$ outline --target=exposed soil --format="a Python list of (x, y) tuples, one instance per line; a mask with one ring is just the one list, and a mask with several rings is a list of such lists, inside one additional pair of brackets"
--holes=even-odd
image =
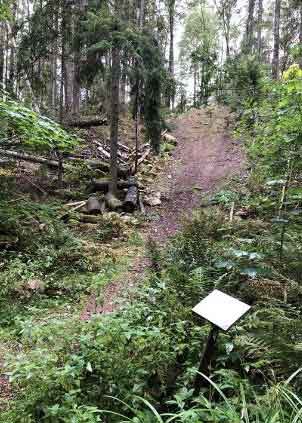
[[(243, 156), (239, 147), (231, 140), (229, 125), (230, 118), (228, 110), (222, 107), (215, 107), (202, 110), (194, 109), (171, 122), (173, 129), (172, 133), (179, 142), (167, 165), (155, 180), (152, 189), (162, 193), (162, 205), (156, 208), (148, 208), (147, 213), (154, 218), (144, 229), (143, 234), (145, 239), (150, 238), (162, 245), (181, 228), (183, 216), (191, 213), (193, 209), (199, 206), (205, 193), (213, 192), (224, 182), (239, 171), (243, 163)], [(81, 319), (88, 320), (92, 314), (112, 312), (116, 307), (116, 300), (121, 297), (128, 288), (134, 285), (142, 276), (149, 263), (147, 257), (138, 257), (134, 262), (131, 269), (117, 280), (112, 282), (106, 287), (103, 298), (103, 307), (97, 306), (95, 296), (91, 297), (82, 314)]]
[(182, 218), (185, 214), (190, 214), (194, 208), (198, 207), (205, 193), (212, 192), (216, 190), (222, 182), (238, 172), (243, 162), (243, 156), (239, 147), (231, 139), (227, 126), (229, 121), (229, 111), (225, 108), (219, 107), (211, 109), (201, 110), (193, 109), (187, 114), (173, 121), (171, 125), (176, 127), (173, 133), (179, 143), (168, 166), (158, 178), (154, 185), (154, 189), (162, 192), (164, 200), (163, 205), (158, 209), (159, 219), (148, 227), (147, 232), (153, 239), (161, 243), (165, 241), (176, 233), (181, 228)]

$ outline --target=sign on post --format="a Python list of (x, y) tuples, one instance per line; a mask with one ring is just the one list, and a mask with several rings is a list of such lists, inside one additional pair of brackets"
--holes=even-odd
[(203, 374), (208, 376), (211, 363), (215, 350), (215, 346), (220, 329), (227, 331), (244, 315), (248, 312), (251, 307), (248, 305), (218, 290), (214, 290), (198, 304), (193, 309), (194, 312), (208, 321), (213, 324), (210, 331), (206, 345), (200, 362), (199, 369), (195, 382), (195, 388), (194, 393), (195, 395), (199, 394), (201, 388), (205, 380), (202, 375)]
[(218, 290), (214, 290), (198, 304), (192, 310), (197, 314), (210, 322), (221, 329), (227, 331), (250, 309), (250, 306)]

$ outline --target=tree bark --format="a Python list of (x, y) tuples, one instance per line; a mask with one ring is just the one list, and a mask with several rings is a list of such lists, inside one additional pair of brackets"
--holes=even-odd
[(61, 10), (61, 16), (62, 14), (61, 21), (61, 60), (60, 91), (60, 103), (59, 120), (61, 124), (63, 122), (64, 114), (64, 92), (65, 74), (66, 70), (65, 63), (65, 58), (66, 50), (65, 45), (66, 39), (65, 41), (66, 26), (65, 5), (65, 0), (63, 0), (63, 2)]
[(101, 214), (102, 211), (100, 202), (99, 201), (95, 196), (90, 196), (87, 202), (87, 212), (90, 214), (95, 214), (93, 215), (100, 214)]
[(254, 28), (254, 22), (255, 24), (254, 16), (255, 4), (255, 0), (249, 0), (248, 5), (248, 14), (246, 26), (245, 43), (245, 51), (247, 54), (251, 53), (253, 48)]
[[(73, 64), (73, 89), (72, 110), (73, 114), (77, 115), (80, 113), (81, 99), (81, 83), (80, 72), (81, 50), (81, 45), (80, 41), (76, 38), (76, 43), (74, 47)], [(75, 10), (74, 19), (74, 38), (76, 37), (76, 33), (80, 27), (81, 21), (81, 15), (85, 12), (86, 2), (80, 0)]]
[(112, 50), (112, 70), (111, 93), (111, 117), (110, 140), (110, 167), (111, 179), (110, 192), (115, 196), (117, 192), (118, 166), (118, 139), (119, 117), (119, 94), (120, 72), (120, 50), (116, 40)]
[[(6, 157), (10, 157), (16, 160), (32, 162), (33, 163), (44, 164), (50, 167), (59, 169), (61, 163), (57, 160), (53, 160), (38, 156), (34, 156), (30, 154), (18, 151), (19, 152), (9, 150), (5, 150), (0, 147), (0, 155)], [(83, 160), (85, 164), (93, 168), (102, 170), (105, 172), (110, 172), (110, 166), (108, 163), (98, 160), (87, 159)], [(122, 169), (117, 168), (117, 172), (118, 176), (123, 177), (129, 177), (129, 169), (124, 168)], [(71, 156), (65, 158), (64, 161), (75, 162), (79, 162), (82, 160)], [(62, 167), (63, 171), (66, 168), (71, 166), (71, 164), (67, 164), (65, 163)]]
[(299, 63), (301, 70), (302, 68), (302, 3), (301, 6), (299, 8), (299, 35), (300, 53), (300, 58)]
[[(92, 182), (88, 188), (87, 191), (92, 193), (95, 192), (102, 192), (107, 193), (109, 189), (110, 184), (110, 180), (104, 179), (100, 179), (98, 180), (92, 180)], [(127, 190), (130, 186), (137, 185), (136, 183), (132, 184), (134, 183), (127, 181), (118, 181), (118, 189), (123, 189), (127, 188)]]
[[(53, 114), (53, 116), (57, 116), (57, 100), (58, 96), (57, 81), (57, 72), (58, 50), (58, 42), (57, 37), (53, 42), (52, 48), (51, 65), (51, 84), (50, 82), (51, 90), (51, 106)], [(55, 30), (57, 34), (59, 29), (58, 26), (58, 15), (57, 10), (54, 14), (53, 19), (53, 24), (54, 30)]]
[(273, 29), (274, 41), (273, 51), (272, 68), (272, 78), (276, 80), (277, 79), (279, 78), (279, 69), (280, 65), (279, 61), (280, 47), (280, 24), (281, 4), (281, 0), (275, 0), (274, 15), (274, 25)]
[[(174, 41), (175, 19), (175, 0), (169, 0), (169, 29), (170, 33), (169, 54), (169, 71), (171, 79), (173, 82), (174, 76)], [(174, 105), (175, 97), (173, 92), (171, 92), (168, 99), (167, 105), (170, 109), (171, 105), (173, 110), (174, 109)]]
[(59, 162), (54, 160), (49, 160), (45, 158), (30, 155), (30, 154), (25, 153), (21, 152), (17, 152), (8, 150), (0, 149), (0, 155), (10, 157), (16, 160), (26, 161), (34, 163), (43, 164), (45, 164), (50, 167), (58, 168), (59, 166)]
[(257, 50), (259, 58), (261, 58), (262, 54), (262, 35), (263, 17), (263, 11), (264, 13), (263, 4), (263, 0), (258, 0), (258, 8), (257, 27)]
[(133, 185), (129, 187), (126, 197), (123, 204), (123, 207), (126, 212), (132, 212), (137, 208), (138, 204), (138, 190), (137, 186)]
[[(138, 75), (136, 79), (136, 83), (135, 106), (135, 160), (135, 164), (134, 173), (136, 173), (138, 169), (138, 164), (139, 144), (139, 125), (141, 114), (141, 100), (140, 96), (141, 86), (141, 79), (139, 75)], [(145, 0), (140, 0), (139, 18), (138, 19), (139, 30), (142, 31), (144, 26), (145, 14)], [(138, 68), (138, 63), (136, 59), (136, 65)]]
[(80, 120), (66, 122), (66, 124), (65, 125), (69, 127), (74, 127), (83, 129), (98, 126), (103, 126), (108, 124), (107, 118), (103, 118), (95, 117), (89, 118), (90, 117)]

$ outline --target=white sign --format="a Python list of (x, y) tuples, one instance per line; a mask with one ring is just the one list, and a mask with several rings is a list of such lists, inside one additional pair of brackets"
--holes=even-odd
[(218, 290), (215, 290), (211, 293), (198, 304), (192, 310), (199, 315), (209, 321), (223, 330), (226, 331), (244, 315), (251, 307), (248, 305)]

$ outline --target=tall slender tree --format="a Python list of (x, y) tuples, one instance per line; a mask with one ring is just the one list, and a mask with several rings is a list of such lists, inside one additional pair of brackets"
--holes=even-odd
[(281, 4), (281, 0), (275, 0), (274, 7), (274, 18), (273, 31), (274, 43), (273, 48), (272, 69), (272, 78), (274, 79), (278, 79), (279, 75), (279, 69), (280, 65), (279, 61), (280, 51), (280, 26)]
[(237, 4), (237, 0), (215, 0), (216, 10), (217, 8), (217, 13), (222, 25), (223, 36), (224, 36), (226, 48), (226, 58), (228, 59), (230, 56), (230, 49), (231, 27), (231, 20), (233, 12)]
[(111, 115), (110, 138), (110, 170), (111, 176), (110, 191), (113, 195), (117, 195), (118, 167), (117, 159), (118, 149), (119, 118), (119, 111), (120, 107), (119, 103), (120, 87), (120, 49), (118, 37), (116, 36), (119, 30), (119, 24), (117, 20), (118, 14), (118, 0), (115, 0), (114, 8), (116, 21), (115, 21), (112, 33), (113, 37), (111, 75)]
[(249, 0), (248, 3), (248, 14), (246, 24), (245, 36), (244, 43), (244, 52), (248, 54), (252, 53), (254, 40), (255, 20), (254, 14), (255, 12), (255, 8), (256, 0)]
[(167, 4), (169, 17), (169, 64), (168, 69), (170, 77), (171, 82), (169, 91), (167, 97), (167, 107), (170, 107), (174, 108), (175, 95), (174, 92), (174, 66), (175, 68), (174, 59), (174, 42), (175, 22), (176, 4), (176, 0), (168, 0)]
[(257, 25), (257, 51), (259, 58), (261, 58), (263, 46), (262, 40), (262, 36), (263, 18), (264, 9), (263, 6), (263, 0), (258, 0), (258, 6)]

